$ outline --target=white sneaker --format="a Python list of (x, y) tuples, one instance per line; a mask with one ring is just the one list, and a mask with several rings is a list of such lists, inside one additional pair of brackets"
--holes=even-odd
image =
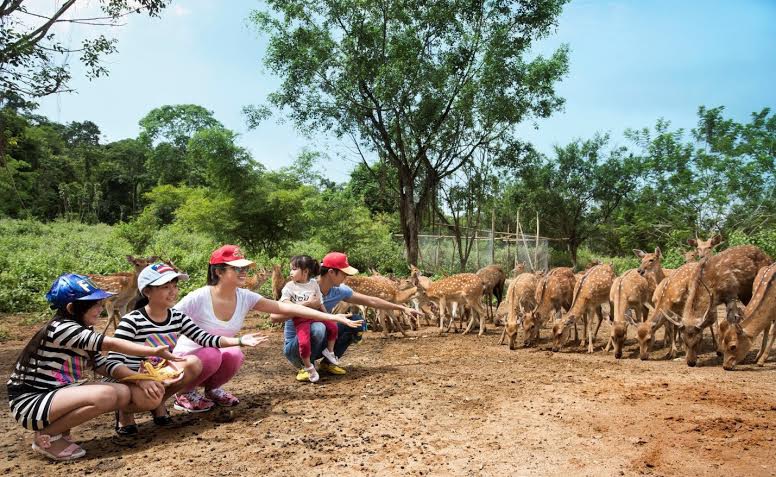
[(309, 381), (314, 383), (318, 381), (319, 379), (319, 375), (314, 365), (311, 365), (308, 369), (308, 367), (303, 368), (308, 372), (309, 376)]
[(338, 365), (339, 363), (338, 359), (334, 353), (325, 348), (322, 352), (322, 356), (328, 360), (331, 364)]

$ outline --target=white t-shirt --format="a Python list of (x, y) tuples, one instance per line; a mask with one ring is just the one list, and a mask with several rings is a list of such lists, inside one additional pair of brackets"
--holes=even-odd
[(310, 279), (307, 283), (297, 283), (293, 281), (287, 282), (282, 290), (280, 301), (289, 301), (293, 303), (297, 303), (306, 301), (316, 296), (320, 299), (321, 297), (321, 293), (318, 282), (314, 279)]
[[(258, 294), (249, 290), (241, 288), (236, 289), (236, 308), (231, 318), (226, 322), (216, 317), (213, 308), (210, 286), (205, 286), (191, 292), (176, 304), (174, 308), (186, 314), (200, 328), (213, 335), (232, 337), (236, 336), (242, 327), (246, 315), (262, 297)], [(182, 334), (174, 349), (174, 353), (189, 353), (202, 347)]]

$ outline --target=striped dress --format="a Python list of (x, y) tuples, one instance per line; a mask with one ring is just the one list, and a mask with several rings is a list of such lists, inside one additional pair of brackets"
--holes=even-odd
[[(149, 318), (144, 308), (129, 312), (121, 319), (114, 336), (122, 339), (149, 346), (155, 346), (166, 345), (174, 348), (179, 336), (182, 334), (203, 347), (221, 347), (221, 337), (210, 334), (200, 328), (185, 314), (175, 309), (168, 309), (167, 317), (164, 322), (156, 323)], [(107, 359), (112, 362), (118, 362), (127, 366), (131, 369), (137, 371), (145, 358), (130, 356), (115, 352), (110, 352)]]
[(30, 355), (29, 365), (24, 367), (17, 362), (7, 384), (9, 403), (14, 419), (26, 428), (37, 431), (46, 428), (49, 424), (49, 412), (54, 394), (60, 389), (79, 384), (85, 380), (88, 366), (92, 363), (96, 368), (108, 364), (109, 371), (114, 369), (118, 364), (107, 362), (107, 358), (99, 353), (102, 347), (104, 336), (70, 318), (57, 316), (48, 324), (43, 344)]

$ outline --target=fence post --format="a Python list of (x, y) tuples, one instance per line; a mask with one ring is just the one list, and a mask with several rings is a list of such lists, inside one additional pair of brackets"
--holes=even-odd
[(481, 268), (480, 261), (480, 255), (478, 239), (478, 232), (479, 231), (475, 230), (474, 239), (474, 244), (476, 251), (476, 258), (477, 264), (476, 269), (475, 271)]
[(495, 263), (495, 210), (492, 210), (491, 234), (490, 247), (491, 245), (490, 262), (491, 264)]

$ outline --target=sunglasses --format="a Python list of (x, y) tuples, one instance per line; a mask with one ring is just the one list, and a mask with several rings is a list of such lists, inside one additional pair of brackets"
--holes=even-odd
[(246, 272), (249, 270), (249, 267), (247, 266), (242, 267), (230, 266), (235, 272), (236, 273), (238, 274)]

